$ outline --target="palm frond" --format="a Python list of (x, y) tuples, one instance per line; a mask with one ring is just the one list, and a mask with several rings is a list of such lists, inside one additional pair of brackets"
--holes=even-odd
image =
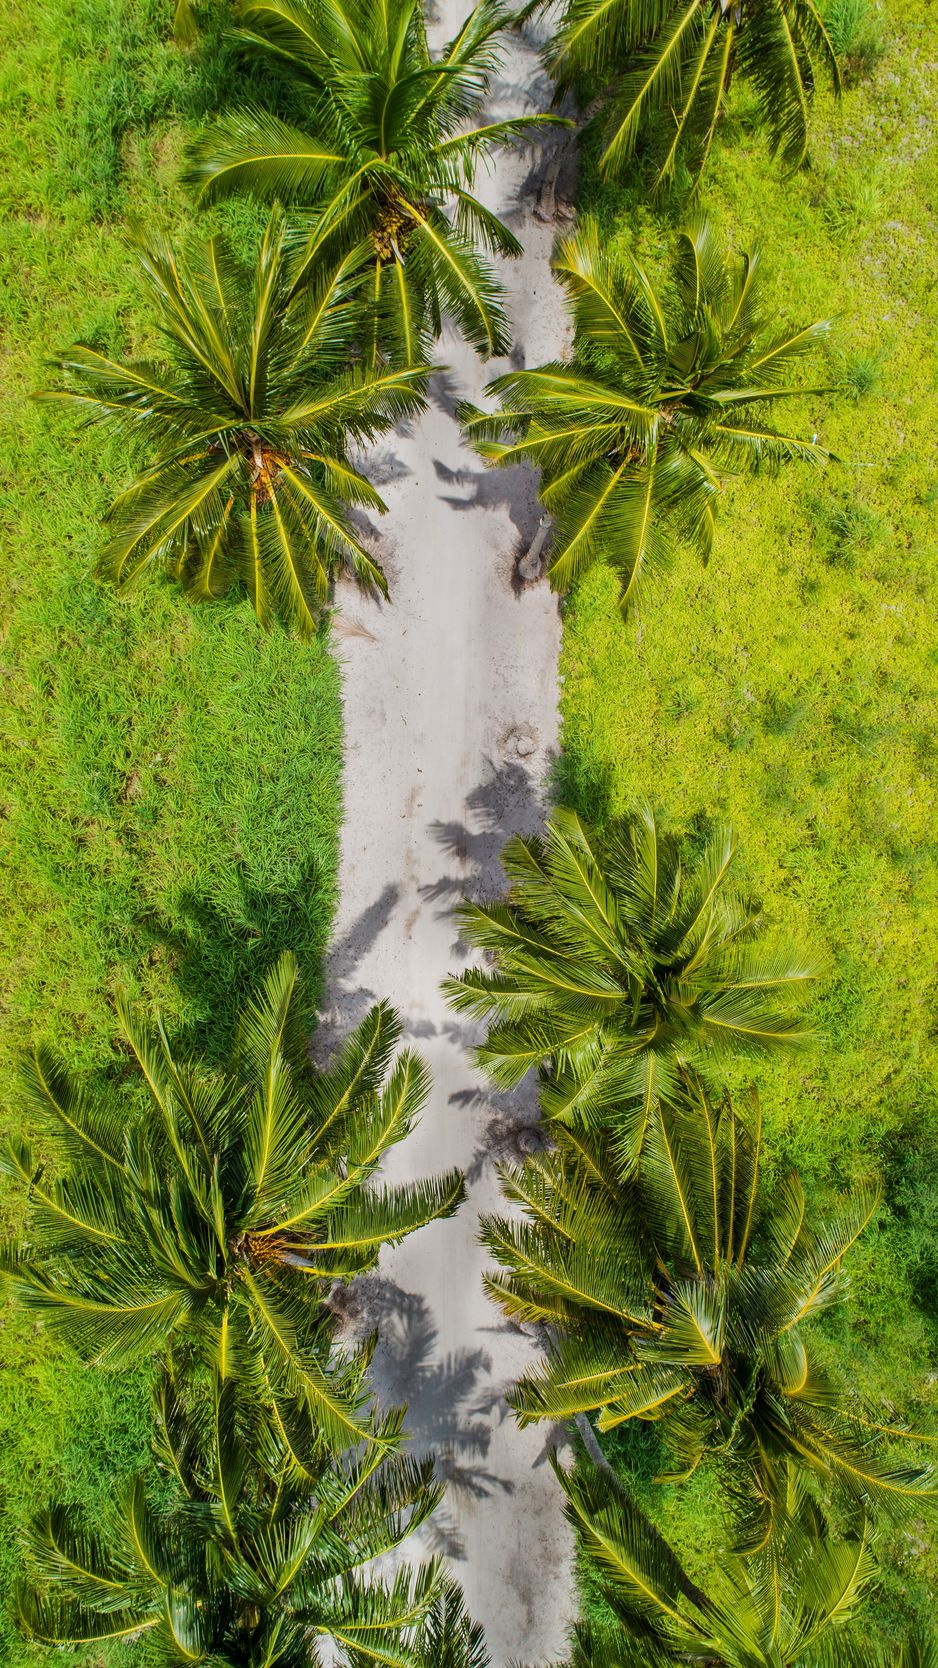
[(329, 182), (332, 173), (347, 159), (326, 140), (291, 126), (271, 113), (246, 107), (223, 118), (190, 152), (185, 181), (208, 202), (243, 190), (266, 200), (307, 201)]
[(803, 161), (808, 141), (811, 98), (819, 71), (826, 73), (836, 93), (841, 85), (835, 54), (814, 0), (747, 0), (745, 10), (728, 4), (706, 10), (685, 0), (649, 0), (638, 7), (625, 0), (565, 0), (558, 27), (547, 49), (547, 63), (563, 87), (604, 88), (602, 172), (611, 177), (620, 176), (634, 154), (638, 138), (647, 136), (658, 157), (665, 151), (658, 173), (659, 186), (672, 177), (679, 156), (699, 175), (705, 165), (734, 75), (751, 82), (772, 147), (790, 170)]
[[(9, 1142), (3, 1162), (27, 1192), (29, 1232), (2, 1257), (7, 1280), (21, 1301), (65, 1334), (84, 1357), (110, 1367), (157, 1356), (173, 1364), (175, 1400), (198, 1406), (208, 1380), (235, 1400), (239, 1429), (247, 1408), (256, 1408), (261, 1447), (278, 1443), (304, 1408), (338, 1450), (366, 1441), (383, 1449), (396, 1440), (393, 1423), (374, 1421), (363, 1382), (368, 1349), (346, 1354), (334, 1348), (334, 1318), (325, 1301), (334, 1280), (373, 1266), (384, 1243), (394, 1244), (459, 1207), (465, 1186), (458, 1170), (399, 1186), (375, 1186), (374, 1175), (389, 1148), (407, 1136), (430, 1090), (429, 1073), (409, 1049), (393, 1059), (401, 1024), (388, 1005), (377, 1005), (348, 1040), (327, 1073), (312, 1073), (297, 998), (296, 959), (287, 953), (273, 965), (242, 1013), (231, 1055), (223, 1071), (176, 1057), (161, 1024), (153, 1034), (121, 1003), (123, 1029), (151, 1098), (146, 1115), (131, 1115), (119, 1090), (94, 1100), (42, 1052), (29, 1065), (30, 1093), (60, 1131), (65, 1173), (48, 1181), (25, 1141)], [(218, 1477), (227, 1469), (216, 1441)]]

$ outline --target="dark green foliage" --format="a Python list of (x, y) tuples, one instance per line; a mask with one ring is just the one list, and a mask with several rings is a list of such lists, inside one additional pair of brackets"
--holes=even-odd
[(938, 1324), (938, 1187), (934, 1184), (938, 1170), (938, 1144), (931, 1138), (917, 1147), (907, 1140), (895, 1143), (887, 1155), (886, 1184), (892, 1219), (887, 1232), (891, 1254), (905, 1271), (910, 1290), (923, 1311), (934, 1324)]

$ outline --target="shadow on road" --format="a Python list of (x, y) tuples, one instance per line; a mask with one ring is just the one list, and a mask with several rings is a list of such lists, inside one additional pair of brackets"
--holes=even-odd
[[(460, 1498), (481, 1499), (495, 1492), (512, 1493), (511, 1485), (488, 1469), (486, 1462), (491, 1440), (492, 1411), (508, 1416), (503, 1394), (487, 1382), (491, 1362), (482, 1348), (461, 1350), (438, 1359), (436, 1352), (438, 1334), (425, 1299), (379, 1276), (363, 1278), (338, 1296), (345, 1332), (362, 1336), (377, 1330), (379, 1338), (370, 1373), (378, 1404), (385, 1408), (408, 1405), (406, 1428), (415, 1458), (433, 1454), (436, 1472), (458, 1504)], [(445, 1501), (423, 1533), (435, 1550), (457, 1559), (466, 1555), (455, 1519)]]
[(355, 982), (358, 967), (390, 923), (400, 897), (400, 887), (388, 884), (376, 899), (360, 913), (346, 933), (334, 943), (326, 959), (324, 982), (330, 997), (330, 1005), (321, 1015), (313, 1042), (313, 1058), (321, 1062), (339, 1045), (351, 1029), (361, 1022), (370, 1008), (385, 996)]
[(461, 489), (459, 494), (440, 494), (442, 501), (458, 512), (467, 512), (482, 508), (488, 510), (506, 508), (519, 537), (520, 546), (525, 550), (535, 537), (544, 513), (538, 500), (538, 474), (526, 464), (505, 468), (487, 468), (480, 464), (478, 468), (451, 469), (440, 460), (434, 458), (433, 466), (438, 479), (445, 485)]
[[(434, 823), (431, 831), (442, 852), (454, 862), (451, 870), (420, 890), (427, 902), (443, 902), (449, 910), (463, 898), (484, 902), (504, 894), (506, 882), (500, 859), (503, 847), (513, 834), (535, 835), (543, 828), (544, 812), (540, 796), (540, 782), (521, 760), (535, 753), (540, 740), (529, 725), (521, 724), (510, 727), (500, 739), (501, 759), (485, 758), (483, 780), (465, 797), (466, 819)], [(464, 955), (466, 946), (457, 942), (456, 951)]]

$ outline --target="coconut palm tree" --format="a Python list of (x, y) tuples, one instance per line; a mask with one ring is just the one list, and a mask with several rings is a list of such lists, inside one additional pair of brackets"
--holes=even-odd
[(58, 1179), (48, 1178), (26, 1143), (14, 1137), (7, 1146), (4, 1166), (26, 1183), (33, 1212), (29, 1239), (7, 1255), (8, 1274), (21, 1301), (66, 1335), (85, 1359), (110, 1367), (161, 1354), (198, 1383), (206, 1369), (243, 1378), (274, 1419), (305, 1407), (338, 1447), (368, 1436), (372, 1425), (363, 1405), (366, 1357), (335, 1352), (329, 1288), (374, 1266), (382, 1248), (457, 1210), (465, 1189), (459, 1171), (397, 1188), (374, 1183), (382, 1156), (408, 1134), (430, 1088), (426, 1066), (408, 1050), (391, 1062), (401, 1025), (387, 1004), (375, 1005), (324, 1073), (312, 1073), (296, 1008), (297, 974), (293, 956), (284, 955), (243, 1012), (232, 1057), (222, 1073), (175, 1057), (161, 1025), (155, 1038), (121, 1005), (121, 1026), (147, 1092), (145, 1105), (127, 1091), (94, 1098), (39, 1048), (25, 1070), (24, 1090), (43, 1117), (67, 1167)]
[(220, 238), (212, 238), (186, 262), (160, 237), (149, 237), (140, 250), (145, 283), (168, 354), (158, 361), (116, 362), (90, 346), (76, 345), (58, 360), (68, 386), (41, 397), (76, 404), (92, 421), (107, 423), (135, 446), (144, 466), (108, 512), (115, 530), (99, 566), (104, 578), (125, 587), (150, 568), (169, 570), (199, 600), (220, 596), (239, 578), (246, 585), (262, 624), (277, 610), (303, 633), (315, 630), (336, 571), (346, 565), (361, 584), (388, 594), (383, 572), (358, 539), (348, 507), (385, 508), (375, 490), (349, 460), (349, 443), (369, 440), (421, 408), (427, 372), (415, 367), (374, 372), (349, 365), (349, 342), (358, 314), (347, 260), (290, 302), (282, 214), (272, 214), (251, 283)]
[(158, 1453), (167, 1475), (159, 1488), (138, 1476), (98, 1524), (68, 1506), (55, 1506), (36, 1519), (29, 1539), (30, 1579), (18, 1592), (18, 1621), (28, 1637), (38, 1642), (77, 1644), (148, 1636), (160, 1662), (238, 1668), (308, 1668), (328, 1640), (341, 1661), (413, 1668), (425, 1661), (420, 1631), (443, 1596), (441, 1572), (433, 1562), (382, 1581), (367, 1565), (395, 1550), (435, 1507), (441, 1491), (432, 1481), (432, 1459), (421, 1462), (374, 1452), (330, 1456), (312, 1428), (273, 1433), (267, 1425), (245, 1422), (230, 1384), (216, 1384), (205, 1431), (197, 1431), (164, 1393)]
[(639, 5), (635, 0), (567, 0), (558, 28), (547, 50), (547, 63), (560, 88), (604, 85), (604, 144), (599, 166), (604, 177), (621, 177), (633, 157), (639, 135), (664, 114), (667, 145), (658, 167), (658, 187), (672, 178), (678, 158), (684, 158), (698, 176), (704, 167), (734, 78), (750, 83), (767, 129), (770, 147), (790, 172), (802, 165), (808, 150), (810, 104), (819, 68), (839, 94), (840, 80), (836, 54), (815, 0), (655, 0)]
[(648, 807), (604, 839), (566, 808), (553, 811), (544, 839), (515, 837), (503, 848), (502, 863), (511, 885), (507, 902), (463, 905), (457, 916), (464, 938), (491, 959), (491, 967), (471, 969), (443, 984), (452, 1006), (491, 1025), (475, 1059), (501, 1087), (512, 1087), (533, 1067), (542, 1066), (542, 1107), (548, 1117), (570, 1124), (613, 1123), (622, 1163), (635, 1162), (655, 1099), (673, 1088), (681, 1064), (797, 1044), (807, 1035), (791, 1014), (791, 1000), (816, 972), (816, 965), (789, 949), (765, 949), (759, 907), (731, 886), (730, 873), (737, 846), (731, 829), (718, 830), (694, 862), (682, 862), (678, 842), (663, 835)]
[(419, 0), (393, 0), (383, 5), (325, 4), (325, 0), (249, 0), (240, 7), (241, 37), (254, 49), (274, 56), (308, 112), (300, 126), (258, 108), (237, 109), (215, 125), (194, 148), (189, 181), (208, 199), (243, 190), (311, 209), (300, 244), (297, 280), (364, 243), (359, 270), (375, 315), (374, 345), (414, 363), (448, 316), (482, 355), (507, 352), (510, 342), (500, 286), (480, 249), (511, 257), (521, 253), (516, 237), (472, 192), (475, 173), (497, 146), (516, 141), (550, 118), (476, 119), (499, 54), (497, 38), (509, 17), (500, 0), (482, 0), (438, 57), (431, 59)]
[(863, 1507), (906, 1508), (937, 1492), (929, 1468), (895, 1464), (885, 1455), (890, 1432), (821, 1364), (811, 1338), (813, 1319), (844, 1299), (843, 1261), (874, 1213), (879, 1191), (866, 1185), (820, 1217), (809, 1211), (800, 1179), (792, 1173), (774, 1196), (761, 1187), (758, 1105), (751, 1130), (726, 1098), (716, 1106), (698, 1080), (686, 1075), (678, 1097), (657, 1107), (634, 1176), (623, 1181), (609, 1137), (556, 1130), (556, 1146), (500, 1173), (506, 1198), (521, 1209), (522, 1219), (483, 1218), (483, 1241), (501, 1270), (486, 1279), (487, 1290), (511, 1318), (548, 1328), (544, 1363), (523, 1377), (509, 1398), (522, 1425), (597, 1413), (600, 1432), (638, 1421), (654, 1423), (682, 1481), (708, 1454), (718, 1456), (736, 1496), (748, 1504), (747, 1542), (762, 1541), (788, 1512), (792, 1473), (807, 1468), (836, 1484)]
[(708, 558), (723, 473), (772, 470), (795, 458), (818, 464), (830, 455), (815, 443), (775, 428), (769, 418), (774, 401), (807, 391), (792, 381), (798, 365), (829, 327), (823, 322), (779, 330), (773, 310), (765, 305), (758, 252), (732, 263), (709, 221), (701, 217), (679, 236), (673, 285), (649, 276), (635, 257), (604, 238), (591, 218), (562, 247), (553, 267), (567, 294), (576, 329), (574, 361), (509, 372), (490, 383), (487, 391), (501, 402), (495, 415), (466, 404), (460, 409), (468, 437), (487, 461), (510, 466), (526, 459), (542, 470), (541, 499), (555, 521), (548, 573), (552, 587), (562, 592), (601, 554), (621, 577), (623, 612), (627, 612), (672, 559), (676, 542), (683, 541)]
[(934, 1643), (921, 1636), (892, 1642), (887, 1654), (875, 1651), (855, 1623), (876, 1572), (865, 1527), (849, 1539), (833, 1540), (821, 1514), (803, 1498), (771, 1560), (723, 1555), (704, 1592), (692, 1585), (672, 1548), (658, 1535), (649, 1536), (647, 1522), (633, 1504), (594, 1474), (571, 1475), (556, 1468), (567, 1499), (567, 1515), (580, 1540), (591, 1588), (600, 1600), (606, 1616), (577, 1624), (567, 1668), (666, 1668), (666, 1664), (706, 1663), (712, 1668), (853, 1668), (934, 1668), (938, 1657)]

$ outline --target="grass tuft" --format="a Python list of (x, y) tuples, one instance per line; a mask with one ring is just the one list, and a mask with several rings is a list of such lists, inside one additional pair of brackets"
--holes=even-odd
[(847, 355), (840, 355), (837, 367), (837, 387), (840, 392), (855, 401), (880, 393), (882, 386), (882, 353), (865, 351)]
[(841, 61), (843, 78), (848, 86), (855, 86), (858, 82), (871, 76), (884, 52), (883, 31), (880, 15), (869, 0), (828, 0), (828, 4), (821, 8), (824, 22), (835, 51)]
[(821, 217), (832, 237), (839, 240), (854, 237), (881, 218), (885, 199), (883, 173), (881, 166), (867, 163), (863, 165), (835, 165), (830, 172), (819, 204)]

